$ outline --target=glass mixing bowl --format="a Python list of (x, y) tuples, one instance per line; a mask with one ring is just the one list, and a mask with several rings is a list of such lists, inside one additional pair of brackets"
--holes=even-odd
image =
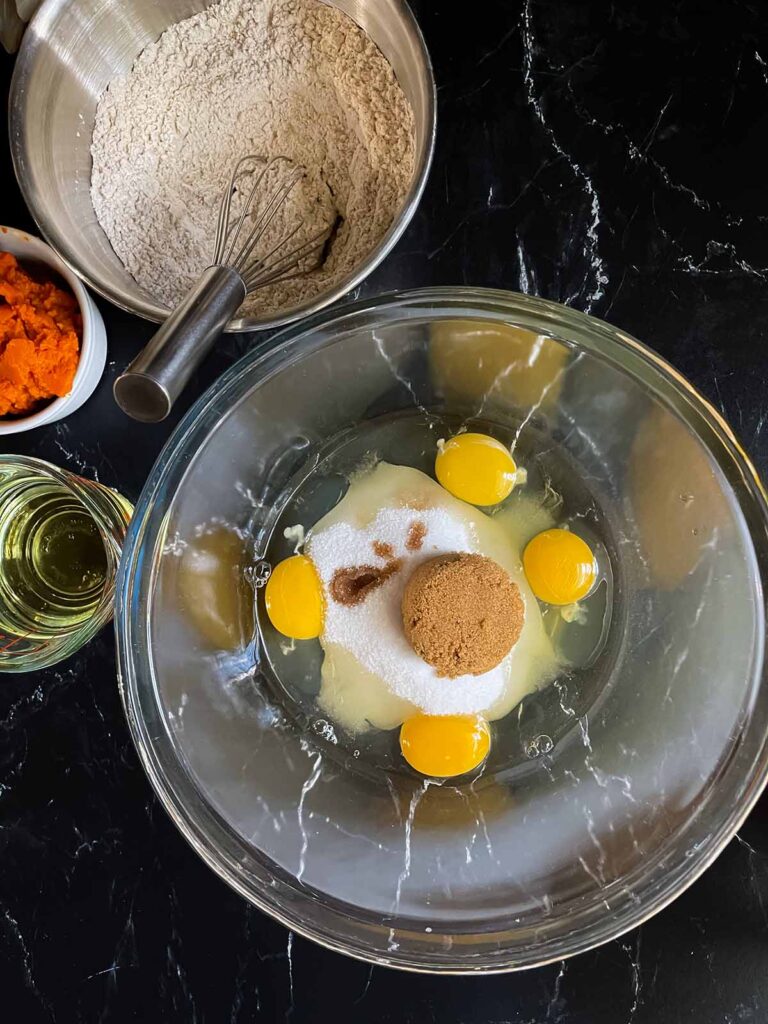
[[(300, 933), (336, 950), (382, 964), (438, 972), (496, 971), (537, 965), (588, 949), (636, 925), (674, 898), (709, 865), (744, 819), (765, 782), (768, 699), (764, 682), (764, 585), (768, 555), (766, 499), (758, 478), (725, 423), (676, 371), (637, 341), (605, 323), (559, 305), (501, 291), (450, 288), (396, 294), (335, 310), (283, 332), (236, 364), (191, 410), (163, 451), (136, 507), (121, 566), (117, 619), (121, 684), (132, 734), (153, 786), (181, 831), (206, 862), (240, 894)], [(342, 453), (369, 447), (393, 460), (402, 423), (431, 439), (418, 456), (433, 459), (437, 424), (487, 424), (518, 436), (520, 460), (531, 471), (556, 456), (604, 540), (613, 568), (612, 617), (601, 654), (525, 701), (495, 728), (501, 753), (476, 779), (429, 783), (396, 761), (374, 758), (365, 736), (345, 740), (314, 706), (317, 662), (270, 654), (253, 622), (261, 616), (258, 561), (270, 547), (289, 552), (280, 513), (309, 482), (318, 508), (343, 493)], [(304, 682), (288, 694), (286, 679), (304, 666)]]

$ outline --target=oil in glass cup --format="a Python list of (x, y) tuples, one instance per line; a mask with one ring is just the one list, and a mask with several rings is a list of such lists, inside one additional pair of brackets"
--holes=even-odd
[(21, 672), (41, 669), (63, 660), (88, 642), (113, 617), (115, 577), (125, 534), (133, 509), (128, 501), (112, 489), (73, 474), (38, 459), (11, 455), (0, 458), (0, 672)]

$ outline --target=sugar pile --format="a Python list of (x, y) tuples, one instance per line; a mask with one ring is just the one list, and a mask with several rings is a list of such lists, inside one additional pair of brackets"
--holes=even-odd
[[(414, 568), (425, 560), (441, 554), (477, 551), (477, 543), (467, 525), (443, 509), (433, 508), (417, 511), (407, 508), (384, 508), (367, 526), (359, 527), (341, 521), (310, 537), (306, 549), (318, 572), (327, 595), (334, 575), (340, 569), (368, 565), (384, 567), (392, 559), (400, 560), (400, 568), (358, 605), (348, 606), (327, 599), (322, 644), (337, 644), (351, 653), (363, 667), (383, 681), (391, 693), (429, 714), (438, 715), (475, 713), (488, 709), (501, 697), (509, 676), (508, 658), (488, 673), (445, 678), (416, 654), (408, 642), (402, 625), (401, 602), (405, 585)], [(408, 540), (415, 523), (422, 523), (420, 550), (410, 550)], [(384, 556), (375, 553), (386, 549)]]

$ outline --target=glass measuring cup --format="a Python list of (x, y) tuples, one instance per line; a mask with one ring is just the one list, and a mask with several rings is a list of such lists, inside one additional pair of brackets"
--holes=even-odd
[(66, 658), (88, 642), (113, 616), (115, 577), (126, 529), (133, 510), (131, 504), (116, 492), (99, 483), (85, 479), (38, 459), (13, 454), (0, 457), (0, 672), (26, 672), (50, 666)]

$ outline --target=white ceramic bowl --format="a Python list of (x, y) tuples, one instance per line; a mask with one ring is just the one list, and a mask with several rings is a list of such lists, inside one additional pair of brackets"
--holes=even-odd
[(0, 435), (8, 435), (25, 431), (57, 421), (77, 410), (94, 391), (103, 373), (107, 353), (106, 331), (100, 312), (80, 280), (45, 242), (23, 231), (0, 225), (0, 251), (10, 252), (22, 263), (42, 263), (57, 272), (73, 292), (78, 302), (83, 322), (80, 357), (70, 394), (53, 400), (47, 405), (26, 417), (0, 418)]

